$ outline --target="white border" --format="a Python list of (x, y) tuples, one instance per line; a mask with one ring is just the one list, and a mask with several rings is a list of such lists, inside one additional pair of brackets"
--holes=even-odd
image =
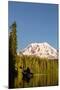
[[(8, 89), (7, 86), (8, 86), (8, 0), (0, 0), (0, 90), (7, 90)], [(40, 3), (55, 3), (55, 4), (60, 4), (60, 0), (10, 0), (10, 1), (24, 1), (25, 2), (26, 1), (26, 2), (36, 2), (39, 3), (40, 2)], [(49, 89), (49, 90), (51, 89), (51, 90), (56, 90), (56, 89), (59, 90), (60, 89), (60, 86), (51, 86), (51, 87), (37, 87), (37, 88), (25, 88), (25, 90), (27, 90), (27, 89), (31, 89), (31, 90), (33, 89), (35, 90), (38, 89), (38, 90), (41, 89), (41, 90), (44, 90), (44, 89), (48, 90)], [(59, 15), (60, 15), (60, 9), (59, 9)], [(59, 48), (60, 48), (60, 42), (59, 42)], [(59, 62), (59, 68), (60, 68), (60, 62)], [(59, 18), (59, 22), (60, 22), (60, 18)], [(60, 31), (59, 31), (59, 35), (60, 35)], [(59, 23), (59, 26), (60, 26), (60, 23)], [(59, 27), (59, 30), (60, 30), (60, 27)], [(59, 81), (60, 81), (60, 78), (59, 78)], [(15, 90), (17, 90), (16, 88)], [(60, 38), (60, 36), (59, 37)], [(60, 73), (60, 72), (59, 73)]]
[(42, 3), (52, 3), (59, 4), (60, 2), (60, 0), (8, 0), (11, 1), (16, 1), (27, 2), (32, 2), (36, 3), (34, 2), (39, 3), (39, 2)]

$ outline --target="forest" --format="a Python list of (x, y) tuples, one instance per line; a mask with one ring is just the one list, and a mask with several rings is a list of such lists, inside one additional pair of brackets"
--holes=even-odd
[[(20, 81), (21, 80), (22, 80), (22, 69), (19, 67), (23, 67), (23, 69), (27, 69), (28, 66), (33, 74), (34, 78), (37, 78), (33, 81), (33, 85), (31, 82), (30, 85), (31, 86), (45, 86), (58, 85), (58, 60), (54, 59), (53, 61), (52, 59), (50, 60), (46, 58), (42, 58), (33, 56), (22, 55), (21, 57), (20, 55), (18, 56), (17, 57), (15, 66), (18, 71), (18, 78), (20, 79), (16, 79), (15, 85), (16, 87), (20, 87), (19, 83)], [(28, 87), (28, 85), (26, 86), (25, 84), (24, 87)], [(16, 82), (18, 82), (18, 86), (17, 83)], [(38, 85), (35, 85), (36, 83)], [(23, 86), (24, 85), (20, 86), (23, 87)], [(22, 83), (22, 81), (20, 82)], [(34, 83), (35, 81), (35, 84)]]

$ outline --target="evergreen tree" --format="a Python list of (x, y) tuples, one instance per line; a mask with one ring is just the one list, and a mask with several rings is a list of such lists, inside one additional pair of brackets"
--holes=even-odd
[(16, 75), (15, 70), (15, 66), (17, 51), (16, 53), (17, 49), (17, 42), (16, 29), (16, 22), (14, 22), (10, 27), (11, 31), (9, 35), (9, 88), (14, 88), (14, 85), (15, 73)]

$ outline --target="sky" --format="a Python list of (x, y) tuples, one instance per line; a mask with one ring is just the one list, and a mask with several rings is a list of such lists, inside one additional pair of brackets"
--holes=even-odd
[(34, 42), (41, 43), (46, 42), (48, 43), (55, 48), (59, 47), (58, 46), (58, 5), (56, 4), (45, 4), (37, 3), (39, 4), (33, 3), (27, 3), (21, 2), (9, 1), (8, 6), (8, 26), (12, 25), (13, 22), (16, 21), (17, 27), (17, 40), (18, 46), (16, 47), (18, 47), (17, 51), (19, 51), (23, 49), (28, 45), (32, 43), (36, 43)]

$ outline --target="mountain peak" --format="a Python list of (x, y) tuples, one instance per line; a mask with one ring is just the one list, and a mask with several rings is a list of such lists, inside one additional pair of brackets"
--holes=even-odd
[(33, 43), (32, 43), (27, 46), (22, 52), (24, 55), (33, 55), (38, 56), (42, 58), (57, 59), (57, 50), (50, 45), (46, 42), (40, 43), (35, 43), (37, 42)]

